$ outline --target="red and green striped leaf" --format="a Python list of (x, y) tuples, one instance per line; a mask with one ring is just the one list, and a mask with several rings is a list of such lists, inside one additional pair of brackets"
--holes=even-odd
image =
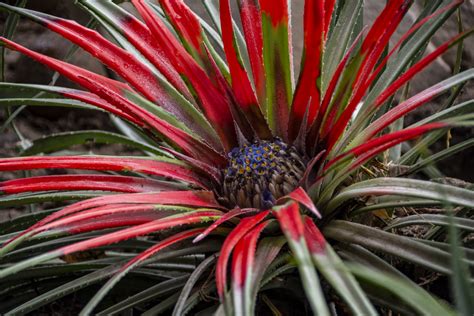
[(255, 256), (255, 262), (253, 266), (253, 277), (251, 281), (244, 286), (250, 287), (250, 299), (251, 309), (254, 310), (257, 299), (257, 295), (262, 285), (262, 281), (264, 276), (267, 272), (269, 267), (274, 261), (277, 257), (283, 247), (287, 242), (286, 238), (283, 236), (277, 236), (273, 237), (267, 237), (262, 239), (259, 243)]
[(267, 119), (269, 125), (274, 135), (278, 135), (287, 141), (288, 137), (288, 125), (290, 106), (292, 102), (293, 95), (293, 71), (291, 41), (291, 30), (288, 0), (259, 0), (260, 4), (262, 20), (263, 48), (263, 55), (266, 85), (266, 94), (265, 103), (263, 106)]
[(340, 155), (328, 162), (325, 167), (326, 171), (339, 161), (354, 157), (362, 158), (364, 162), (385, 150), (400, 143), (417, 137), (432, 130), (446, 127), (449, 125), (442, 123), (430, 123), (417, 127), (409, 128), (393, 132), (370, 140), (361, 145), (357, 146), (343, 154)]
[(143, 222), (147, 222), (175, 214), (195, 210), (188, 207), (183, 207), (172, 205), (161, 205), (146, 203), (142, 204), (138, 203), (134, 204), (116, 204), (101, 206), (89, 209), (57, 219), (46, 224), (38, 227), (31, 231), (31, 237), (42, 232), (54, 230), (55, 234), (65, 232), (74, 234), (75, 233), (97, 229), (107, 228), (121, 226), (125, 222), (137, 220)]
[[(157, 205), (166, 205), (185, 206), (218, 209), (222, 208), (215, 199), (213, 193), (208, 191), (163, 191), (153, 193), (123, 194), (107, 196), (102, 196), (74, 203), (50, 215), (43, 219), (13, 238), (7, 241), (0, 250), (1, 254), (9, 251), (43, 227), (67, 216), (87, 210), (91, 212), (109, 212), (117, 208), (128, 205), (148, 205), (152, 204)], [(87, 212), (86, 215), (81, 215), (88, 217)]]
[(333, 13), (336, 5), (336, 0), (324, 0), (324, 35), (326, 39), (327, 37), (329, 32), (329, 28), (331, 24), (332, 18)]

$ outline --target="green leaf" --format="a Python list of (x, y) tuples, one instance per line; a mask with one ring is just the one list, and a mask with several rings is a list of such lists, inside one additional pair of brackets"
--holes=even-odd
[(100, 196), (107, 194), (106, 192), (82, 191), (73, 191), (75, 192), (41, 193), (43, 192), (35, 193), (28, 193), (16, 194), (5, 196), (0, 196), (0, 209), (5, 207), (20, 206), (27, 204), (50, 202), (57, 202), (87, 199)]
[(321, 87), (322, 95), (326, 92), (327, 87), (339, 63), (343, 59), (344, 54), (351, 44), (357, 34), (355, 34), (357, 22), (362, 16), (362, 0), (354, 0), (352, 1), (343, 1), (342, 7), (338, 17), (337, 22), (331, 30), (331, 32), (324, 49), (322, 61)]
[(350, 199), (366, 196), (392, 195), (401, 196), (421, 198), (431, 200), (436, 200), (452, 204), (474, 208), (474, 191), (453, 186), (426, 181), (410, 179), (388, 178), (378, 178), (359, 182), (344, 189), (330, 201), (325, 211), (329, 213), (334, 211), (343, 203)]
[(102, 311), (96, 314), (99, 315), (107, 315), (116, 314), (140, 304), (170, 292), (173, 292), (183, 287), (183, 286), (188, 278), (188, 276), (183, 276), (170, 279), (157, 284), (128, 298), (125, 300)]
[(151, 308), (142, 313), (143, 316), (151, 316), (158, 315), (171, 308), (175, 303), (179, 297), (179, 291), (165, 299)]
[(29, 147), (22, 152), (23, 156), (35, 155), (41, 153), (49, 153), (63, 150), (75, 145), (83, 145), (92, 142), (102, 144), (121, 144), (160, 156), (168, 156), (170, 155), (161, 150), (142, 142), (136, 141), (122, 135), (114, 133), (95, 130), (90, 130), (88, 131), (68, 132), (55, 134), (38, 139), (33, 142), (30, 147)]
[(429, 214), (417, 214), (398, 218), (385, 227), (384, 230), (390, 230), (394, 228), (398, 228), (413, 225), (436, 225), (443, 226), (454, 225), (458, 229), (464, 230), (470, 232), (474, 232), (474, 220), (466, 218), (454, 217), (451, 221), (449, 215)]
[(6, 315), (25, 314), (38, 309), (38, 308), (76, 291), (101, 281), (111, 274), (118, 270), (120, 266), (115, 265), (104, 268), (88, 274), (58, 287), (41, 295), (40, 295), (8, 312)]
[(186, 282), (181, 292), (173, 311), (173, 316), (179, 316), (184, 314), (186, 303), (194, 287), (198, 280), (202, 277), (203, 273), (211, 267), (216, 261), (217, 255), (214, 255), (207, 258), (197, 266), (193, 272), (189, 277)]
[(349, 213), (349, 216), (356, 216), (368, 212), (380, 210), (391, 209), (399, 207), (424, 207), (441, 205), (442, 203), (438, 201), (434, 200), (421, 199), (417, 198), (408, 198), (401, 196), (388, 196), (374, 197), (370, 204), (356, 208)]
[[(270, 269), (275, 261), (282, 248), (287, 242), (286, 238), (280, 236), (278, 237), (268, 237), (264, 238), (259, 242), (255, 257), (254, 265), (252, 273), (252, 277), (251, 282), (246, 282), (244, 292), (249, 293), (249, 309), (253, 311), (255, 307), (256, 302), (258, 293), (263, 283), (263, 279), (265, 275)], [(248, 286), (251, 289), (247, 289)]]
[(324, 234), (325, 236), (343, 243), (353, 244), (357, 244), (367, 248), (389, 254), (447, 275), (452, 274), (450, 263), (450, 255), (443, 251), (407, 237), (385, 232), (375, 228), (356, 223), (339, 220), (334, 220), (324, 228)]
[(14, 106), (19, 106), (23, 105), (34, 106), (46, 106), (65, 107), (94, 110), (97, 110), (97, 108), (93, 106), (83, 102), (69, 99), (49, 98), (2, 98), (0, 101), (0, 106), (7, 106), (5, 107)]
[(371, 284), (389, 292), (396, 296), (403, 302), (408, 304), (420, 315), (455, 315), (454, 311), (444, 304), (434, 298), (419, 286), (415, 286), (411, 283), (409, 283), (402, 279), (383, 273), (382, 272), (357, 265), (351, 265), (349, 268), (359, 281)]
[[(19, 16), (10, 12), (3, 26), (3, 36), (7, 38), (11, 38), (13, 36), (19, 21)], [(2, 45), (0, 48), (0, 81), (5, 81), (5, 49)], [(15, 6), (23, 8), (27, 5), (27, 0), (16, 0)]]
[(299, 271), (302, 284), (312, 309), (315, 314), (323, 316), (330, 314), (321, 286), (318, 275), (314, 267), (311, 254), (304, 236), (304, 226), (298, 206), (295, 202), (289, 202), (283, 205), (273, 207), (274, 212), (280, 224), (280, 227), (286, 238), (296, 261), (296, 266)]
[[(368, 105), (370, 105), (383, 90), (400, 75), (413, 60), (420, 54), (420, 50), (424, 49), (428, 44), (433, 35), (451, 15), (455, 12), (456, 8), (452, 8), (446, 12), (428, 21), (415, 32), (404, 44), (397, 53), (389, 62), (386, 69), (365, 100), (360, 112), (360, 113), (364, 113)], [(428, 4), (422, 16), (426, 16), (433, 12), (439, 7), (448, 5), (453, 2), (450, 0), (446, 0), (440, 1), (438, 0)]]
[(312, 253), (313, 260), (318, 269), (326, 279), (345, 301), (349, 306), (355, 315), (377, 315), (377, 313), (364, 292), (346, 266), (329, 244), (326, 244), (323, 253)]
[(383, 273), (392, 275), (405, 280), (416, 285), (411, 279), (398, 270), (392, 265), (388, 262), (384, 260), (369, 250), (359, 245), (351, 244), (338, 244), (338, 254), (342, 257), (340, 258), (346, 259), (350, 262), (352, 262), (378, 270)]
[[(426, 244), (444, 251), (449, 253), (451, 251), (450, 244), (443, 242), (436, 241), (432, 240), (422, 239), (417, 239), (415, 238), (413, 239)], [(474, 265), (474, 249), (470, 248), (462, 247), (462, 249), (465, 255), (467, 260)]]
[(456, 117), (462, 115), (472, 113), (474, 112), (474, 100), (469, 100), (467, 101), (435, 113), (409, 126), (410, 127), (415, 127), (423, 125), (429, 123), (441, 121)]
[[(468, 316), (474, 314), (474, 286), (468, 281), (472, 278), (465, 260), (465, 255), (462, 249), (459, 245), (458, 228), (459, 220), (468, 220), (466, 219), (455, 218), (450, 212), (448, 216), (449, 230), (448, 238), (449, 236), (451, 255), (451, 262), (453, 273), (451, 279), (452, 291), (458, 312), (462, 315)], [(470, 225), (471, 233), (474, 229), (474, 221), (470, 220)]]

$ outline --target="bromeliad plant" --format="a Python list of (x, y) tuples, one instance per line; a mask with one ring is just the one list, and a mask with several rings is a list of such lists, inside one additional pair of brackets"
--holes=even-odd
[[(409, 313), (443, 315), (455, 313), (451, 306), (435, 298), (396, 269), (409, 273), (411, 263), (436, 275), (458, 275), (461, 267), (472, 267), (474, 262), (459, 256), (452, 260), (445, 228), (449, 218), (442, 210), (452, 208), (454, 227), (473, 232), (469, 211), (474, 205), (474, 193), (469, 186), (407, 178), (418, 172), (428, 178), (440, 172), (431, 164), (472, 144), (472, 139), (429, 157), (426, 148), (450, 129), (472, 124), (473, 101), (453, 105), (464, 83), (474, 77), (474, 70), (456, 71), (453, 76), (407, 99), (409, 81), (453, 45), (462, 51), (462, 41), (470, 32), (464, 32), (425, 55), (427, 44), (438, 28), (461, 6), (462, 1), (435, 0), (427, 2), (416, 22), (392, 47), (389, 43), (413, 1), (390, 0), (370, 28), (362, 28), (362, 1), (306, 0), (304, 4), (304, 37), (300, 73), (295, 77), (292, 54), (290, 12), (287, 0), (238, 0), (241, 30), (233, 20), (230, 0), (203, 1), (212, 19), (212, 26), (199, 17), (181, 0), (159, 0), (159, 5), (143, 0), (131, 0), (141, 19), (109, 0), (75, 1), (91, 15), (107, 36), (68, 20), (1, 3), (0, 7), (13, 19), (19, 15), (38, 23), (81, 47), (119, 76), (111, 79), (31, 50), (2, 36), (0, 43), (47, 66), (85, 89), (79, 90), (55, 86), (1, 83), (2, 105), (48, 105), (98, 109), (109, 113), (125, 135), (96, 131), (65, 133), (38, 139), (18, 157), (0, 159), (0, 171), (28, 171), (38, 169), (74, 169), (90, 171), (78, 174), (33, 176), (0, 182), (0, 205), (6, 206), (69, 201), (77, 201), (64, 207), (34, 212), (2, 224), (0, 311), (12, 314), (28, 313), (72, 293), (86, 299), (81, 313), (115, 314), (126, 311), (149, 315), (173, 311), (174, 316), (203, 311), (239, 315), (285, 311), (278, 301), (286, 298), (296, 313), (374, 315), (391, 309)], [(144, 152), (140, 157), (84, 155), (62, 156), (61, 150), (91, 141), (98, 143), (120, 143)], [(447, 91), (451, 94), (442, 111), (405, 128), (403, 117)], [(468, 311), (470, 278), (465, 275), (453, 281), (459, 300), (458, 309)], [(415, 225), (433, 227), (422, 236), (404, 236), (400, 227)], [(429, 206), (441, 212), (435, 215), (399, 217), (401, 209), (413, 214)]]

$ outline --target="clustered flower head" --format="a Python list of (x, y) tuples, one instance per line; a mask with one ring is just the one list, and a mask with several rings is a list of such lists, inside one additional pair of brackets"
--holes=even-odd
[[(82, 90), (55, 86), (3, 83), (0, 87), (42, 93), (46, 103), (97, 109), (112, 114), (126, 135), (97, 132), (95, 140), (122, 143), (144, 152), (140, 157), (85, 155), (65, 156), (51, 153), (65, 148), (60, 144), (42, 148), (41, 144), (53, 142), (46, 138), (26, 150), (40, 155), (0, 159), (0, 172), (48, 169), (82, 169), (80, 174), (33, 176), (0, 182), (0, 191), (16, 205), (49, 201), (76, 200), (71, 204), (45, 214), (32, 225), (2, 238), (0, 278), (8, 278), (44, 265), (68, 266), (66, 257), (96, 248), (109, 263), (96, 268), (97, 281), (106, 281), (81, 312), (88, 314), (99, 309), (106, 314), (135, 309), (155, 314), (173, 307), (175, 316), (211, 306), (214, 312), (238, 315), (255, 314), (281, 285), (279, 279), (299, 275), (299, 288), (307, 294), (304, 302), (316, 315), (328, 315), (334, 292), (355, 315), (373, 315), (378, 308), (361, 285), (373, 284), (393, 292), (392, 283), (406, 289), (406, 284), (370, 266), (376, 255), (370, 252), (367, 266), (353, 266), (358, 251), (372, 249), (419, 263), (416, 246), (406, 255), (383, 245), (386, 238), (408, 238), (349, 219), (349, 212), (372, 205), (384, 204), (384, 211), (403, 201), (445, 203), (446, 195), (432, 193), (440, 189), (454, 192), (448, 202), (468, 207), (474, 203), (472, 191), (422, 181), (387, 176), (386, 150), (430, 132), (465, 126), (471, 118), (447, 109), (445, 114), (410, 126), (395, 129), (393, 124), (418, 107), (474, 76), (472, 68), (405, 100), (399, 100), (397, 92), (445, 51), (461, 42), (471, 31), (462, 33), (422, 57), (418, 55), (437, 29), (464, 1), (439, 2), (426, 7), (419, 19), (393, 46), (389, 42), (414, 1), (390, 0), (370, 27), (358, 29), (363, 1), (304, 0), (303, 51), (299, 74), (295, 74), (289, 3), (285, 0), (237, 0), (242, 29), (233, 21), (230, 0), (203, 1), (213, 20), (213, 26), (194, 13), (182, 0), (158, 0), (159, 4), (143, 0), (131, 0), (137, 16), (111, 1), (77, 1), (77, 5), (92, 15), (101, 27), (101, 33), (69, 20), (2, 3), (0, 10), (35, 21), (84, 49), (118, 76), (112, 79), (31, 50), (3, 36), (0, 45), (34, 59), (80, 86)], [(138, 287), (120, 304), (104, 300), (123, 277), (132, 279), (149, 267), (152, 278), (161, 278), (160, 255), (179, 267), (168, 275), (178, 275), (171, 285), (171, 297), (164, 291), (139, 299), (150, 288)], [(411, 309), (451, 310), (419, 288), (415, 290), (424, 301), (417, 306), (406, 300)], [(13, 312), (31, 311), (47, 303), (54, 290), (44, 290), (35, 302), (25, 301), (11, 308)], [(80, 270), (84, 279), (63, 281), (64, 295), (93, 274)], [(192, 274), (182, 268), (192, 254), (196, 261)], [(211, 296), (215, 290), (219, 298), (206, 305), (201, 291)], [(25, 251), (33, 241), (42, 249), (26, 255)], [(320, 284), (322, 277), (334, 288), (332, 294)], [(211, 266), (215, 266), (215, 278), (206, 278)], [(430, 265), (438, 272), (445, 273), (445, 266)], [(162, 305), (151, 305), (158, 298), (165, 299)], [(139, 247), (128, 246), (133, 239)], [(14, 295), (15, 289), (2, 295)]]

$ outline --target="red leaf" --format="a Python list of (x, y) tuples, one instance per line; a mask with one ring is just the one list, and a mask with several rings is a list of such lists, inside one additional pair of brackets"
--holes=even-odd
[[(330, 130), (327, 148), (329, 152), (333, 147), (342, 134), (359, 103), (372, 83), (367, 81), (376, 63), (382, 54), (384, 49), (404, 16), (413, 0), (394, 0), (388, 2), (381, 14), (377, 18), (364, 41), (360, 53), (363, 58), (362, 63), (357, 73), (356, 78), (352, 86), (353, 92), (349, 103), (333, 126), (327, 126), (326, 131)], [(339, 111), (335, 107), (332, 111)]]
[(203, 220), (207, 220), (211, 217), (219, 216), (219, 211), (197, 211), (196, 212), (188, 213), (156, 220), (151, 222), (121, 230), (97, 237), (60, 248), (58, 251), (64, 255), (80, 251), (82, 251), (110, 244), (151, 233), (178, 226), (202, 222)]
[(156, 43), (149, 29), (142, 22), (132, 15), (116, 6), (114, 11), (107, 17), (117, 19), (117, 24), (121, 25), (121, 29), (128, 40), (166, 77), (173, 86), (185, 96), (188, 100), (192, 100), (193, 98), (187, 87), (177, 71), (173, 67), (167, 56)]
[(260, 8), (257, 0), (239, 0), (240, 15), (247, 47), (248, 53), (257, 94), (260, 105), (265, 104), (265, 74), (263, 56), (263, 48), (262, 25)]
[(290, 140), (295, 139), (298, 133), (307, 109), (308, 111), (308, 127), (313, 122), (318, 110), (320, 106), (320, 93), (317, 84), (317, 80), (320, 74), (320, 68), (321, 52), (323, 47), (324, 9), (324, 1), (320, 0), (306, 0), (304, 12), (304, 41), (303, 54), (301, 64), (301, 70), (292, 105), (289, 126), (289, 136)]
[(201, 57), (207, 58), (205, 51), (203, 48), (203, 31), (199, 21), (194, 14), (182, 0), (158, 0), (161, 6), (174, 27), (183, 39), (184, 42), (191, 46), (199, 53)]
[(287, 0), (259, 0), (262, 13), (266, 14), (270, 18), (272, 23), (274, 27), (278, 27), (279, 24), (284, 23), (288, 24), (289, 20), (288, 9), (288, 4)]
[(281, 230), (286, 234), (287, 232), (294, 241), (299, 242), (304, 234), (304, 226), (300, 216), (298, 203), (290, 202), (280, 207), (274, 207), (273, 213), (279, 221)]
[(246, 281), (248, 272), (254, 268), (254, 264), (256, 247), (259, 236), (263, 230), (268, 224), (272, 222), (272, 220), (268, 220), (258, 225), (248, 233), (246, 234), (244, 238), (239, 241), (235, 247), (233, 256), (232, 267), (232, 280), (237, 287), (241, 289)]
[(134, 110), (134, 114), (141, 118), (145, 122), (153, 129), (166, 138), (186, 153), (199, 158), (205, 161), (216, 164), (221, 166), (226, 165), (226, 160), (223, 156), (203, 142), (197, 139), (192, 135), (172, 125), (166, 121), (137, 106), (120, 95), (103, 87), (99, 82), (92, 82), (88, 79), (84, 77), (80, 77), (96, 89), (98, 89), (97, 94), (108, 100), (120, 108), (124, 109), (131, 108)]
[(229, 106), (229, 102), (214, 85), (208, 76), (200, 66), (195, 62), (161, 21), (143, 0), (131, 0), (150, 29), (156, 41), (165, 52), (175, 68), (179, 71), (181, 75), (187, 78), (192, 85), (200, 101), (200, 105), (211, 124), (216, 130), (227, 151), (237, 146), (236, 136), (232, 117)]
[(248, 111), (249, 107), (258, 107), (257, 101), (241, 59), (235, 37), (233, 27), (232, 18), (229, 0), (222, 0), (220, 3), (220, 14), (222, 34), (222, 39), (224, 44), (224, 48), (232, 79), (232, 87), (237, 100), (244, 111)]
[(67, 20), (42, 13), (24, 9), (19, 12), (29, 18), (43, 25), (79, 46), (94, 56), (121, 76), (137, 90), (149, 99), (154, 102), (173, 112), (177, 105), (160, 84), (158, 79), (147, 66), (135, 58), (134, 55), (119, 47), (114, 44), (95, 31), (87, 28), (71, 20)]
[(152, 159), (126, 158), (93, 156), (39, 156), (35, 157), (5, 158), (0, 159), (0, 171), (11, 171), (41, 169), (70, 169), (93, 170), (102, 170), (124, 172), (130, 171), (171, 178), (172, 179), (181, 180), (198, 185), (204, 188), (206, 187), (195, 173), (180, 164)]
[(221, 175), (219, 169), (216, 168), (206, 163), (201, 160), (192, 158), (176, 151), (166, 147), (160, 147), (161, 150), (168, 152), (174, 156), (190, 165), (190, 166), (195, 168), (199, 170), (207, 176), (210, 176), (216, 183), (220, 183), (221, 179)]
[(473, 33), (473, 29), (471, 31), (462, 33), (458, 35), (452, 39), (446, 42), (433, 51), (407, 70), (404, 74), (399, 77), (377, 97), (372, 107), (374, 109), (380, 106), (391, 96), (400, 88), (417, 74), (429, 65), (441, 55), (458, 42)]
[(113, 225), (122, 226), (123, 223), (128, 222), (132, 226), (135, 219), (141, 223), (150, 222), (150, 221), (176, 214), (163, 212), (156, 210), (157, 204), (146, 204), (126, 205), (117, 204), (115, 205), (107, 205), (89, 209), (76, 214), (66, 216), (41, 226), (35, 228), (31, 233), (35, 235), (41, 232), (54, 229), (60, 231), (66, 231), (70, 233), (74, 233), (83, 232), (87, 229), (99, 229), (108, 228)]
[(211, 208), (222, 208), (216, 201), (212, 192), (208, 191), (160, 191), (162, 192), (130, 194), (124, 194), (98, 197), (78, 202), (66, 207), (61, 210), (54, 213), (42, 220), (41, 223), (47, 223), (67, 215), (79, 212), (88, 209), (104, 206), (108, 206), (116, 204), (122, 205), (129, 204), (144, 204), (167, 205), (178, 205), (194, 207)]
[(120, 110), (134, 117), (137, 121), (141, 122), (140, 126), (147, 126), (163, 135), (186, 152), (203, 159), (208, 159), (213, 163), (225, 165), (225, 158), (220, 155), (211, 148), (183, 131), (175, 127), (140, 107), (121, 96), (131, 90), (128, 87), (121, 83), (93, 73), (83, 69), (55, 59), (37, 53), (4, 38), (0, 37), (0, 41), (9, 47), (20, 52), (57, 71), (66, 77), (84, 87), (102, 98), (112, 104)]
[(85, 222), (78, 223), (62, 229), (58, 230), (58, 233), (66, 232), (69, 234), (77, 234), (91, 232), (99, 230), (114, 228), (132, 226), (141, 225), (156, 220), (156, 213), (154, 217), (147, 215), (137, 215), (133, 217), (124, 216), (123, 218), (110, 219), (100, 219), (100, 221), (95, 220), (95, 219)]
[[(261, 126), (267, 127), (266, 122), (260, 108), (254, 91), (253, 90), (245, 68), (244, 68), (238, 48), (234, 33), (232, 18), (229, 0), (222, 0), (220, 3), (220, 14), (222, 33), (224, 48), (231, 75), (233, 93), (238, 104), (248, 120), (251, 124), (254, 130), (258, 131), (262, 129)], [(263, 137), (271, 136), (270, 131), (266, 127)]]
[[(18, 235), (6, 242), (4, 246), (19, 238), (32, 232), (60, 218), (85, 210), (95, 208), (100, 208), (90, 212), (99, 210), (106, 211), (115, 206), (121, 206), (139, 204), (172, 205), (181, 205), (194, 207), (211, 208), (222, 208), (215, 199), (213, 193), (209, 191), (164, 191), (152, 193), (123, 194), (99, 197), (77, 202), (62, 209), (54, 213), (39, 221)], [(104, 206), (106, 208), (99, 209)]]
[(129, 86), (121, 82), (110, 79), (73, 65), (44, 55), (30, 50), (22, 46), (3, 37), (0, 37), (0, 43), (10, 49), (15, 50), (59, 72), (71, 80), (82, 85), (79, 76), (83, 76), (96, 81), (100, 81), (105, 86), (112, 91), (119, 93), (127, 91), (132, 91)]
[(140, 127), (144, 126), (143, 122), (117, 108), (111, 104), (96, 95), (92, 93), (80, 90), (71, 89), (63, 88), (57, 88), (59, 89), (58, 93), (63, 96), (69, 98), (76, 100), (82, 101), (95, 106), (108, 112), (124, 119)]
[(46, 191), (57, 190), (61, 191), (68, 190), (92, 190), (111, 191), (129, 193), (133, 193), (168, 190), (176, 189), (176, 185), (156, 180), (124, 176), (95, 175), (89, 174), (81, 175), (69, 175), (49, 176), (33, 177), (0, 182), (0, 191), (6, 194), (14, 194), (26, 192)]
[(457, 0), (443, 8), (436, 11), (432, 14), (424, 18), (411, 27), (398, 41), (390, 51), (379, 64), (373, 72), (367, 82), (373, 82), (375, 79), (384, 68), (390, 58), (398, 49), (409, 37), (412, 34), (427, 22), (433, 18), (442, 14), (458, 6), (464, 2), (464, 0)]
[(221, 217), (210, 225), (207, 229), (193, 240), (194, 244), (202, 240), (207, 236), (214, 230), (219, 226), (225, 222), (229, 221), (229, 220), (238, 216), (260, 211), (257, 209), (244, 209), (236, 208), (227, 212)]
[(229, 235), (226, 239), (221, 249), (220, 255), (216, 267), (216, 284), (218, 293), (222, 302), (227, 286), (227, 264), (231, 253), (235, 246), (239, 241), (242, 238), (254, 227), (264, 219), (269, 213), (269, 211), (264, 211), (254, 216), (242, 219), (237, 226)]
[(305, 216), (304, 220), (305, 224), (305, 236), (306, 242), (311, 253), (317, 254), (325, 252), (326, 242), (324, 237), (321, 232), (310, 217)]
[(284, 202), (290, 200), (297, 202), (303, 205), (307, 208), (315, 215), (320, 218), (321, 218), (321, 214), (319, 212), (311, 199), (303, 188), (299, 187), (298, 187), (290, 193), (289, 194), (278, 199), (278, 203)]
[(121, 269), (122, 272), (140, 263), (154, 255), (160, 251), (174, 244), (192, 237), (200, 233), (204, 229), (200, 228), (196, 228), (190, 230), (184, 231), (171, 236), (163, 240), (139, 254), (125, 264)]
[(434, 98), (446, 90), (446, 85), (443, 81), (423, 91), (403, 102), (394, 107), (385, 113), (379, 118), (372, 123), (363, 131), (366, 136), (368, 140), (398, 119)]
[(324, 31), (325, 37), (327, 37), (329, 29), (331, 22), (332, 16), (335, 6), (336, 0), (324, 0)]
[(405, 141), (415, 138), (434, 129), (446, 127), (447, 125), (443, 123), (430, 123), (417, 127), (405, 129), (390, 133), (368, 141), (336, 157), (327, 163), (324, 169), (326, 171), (337, 162), (345, 158), (353, 157), (360, 157), (351, 165), (352, 169), (360, 165), (364, 162), (385, 150)]

